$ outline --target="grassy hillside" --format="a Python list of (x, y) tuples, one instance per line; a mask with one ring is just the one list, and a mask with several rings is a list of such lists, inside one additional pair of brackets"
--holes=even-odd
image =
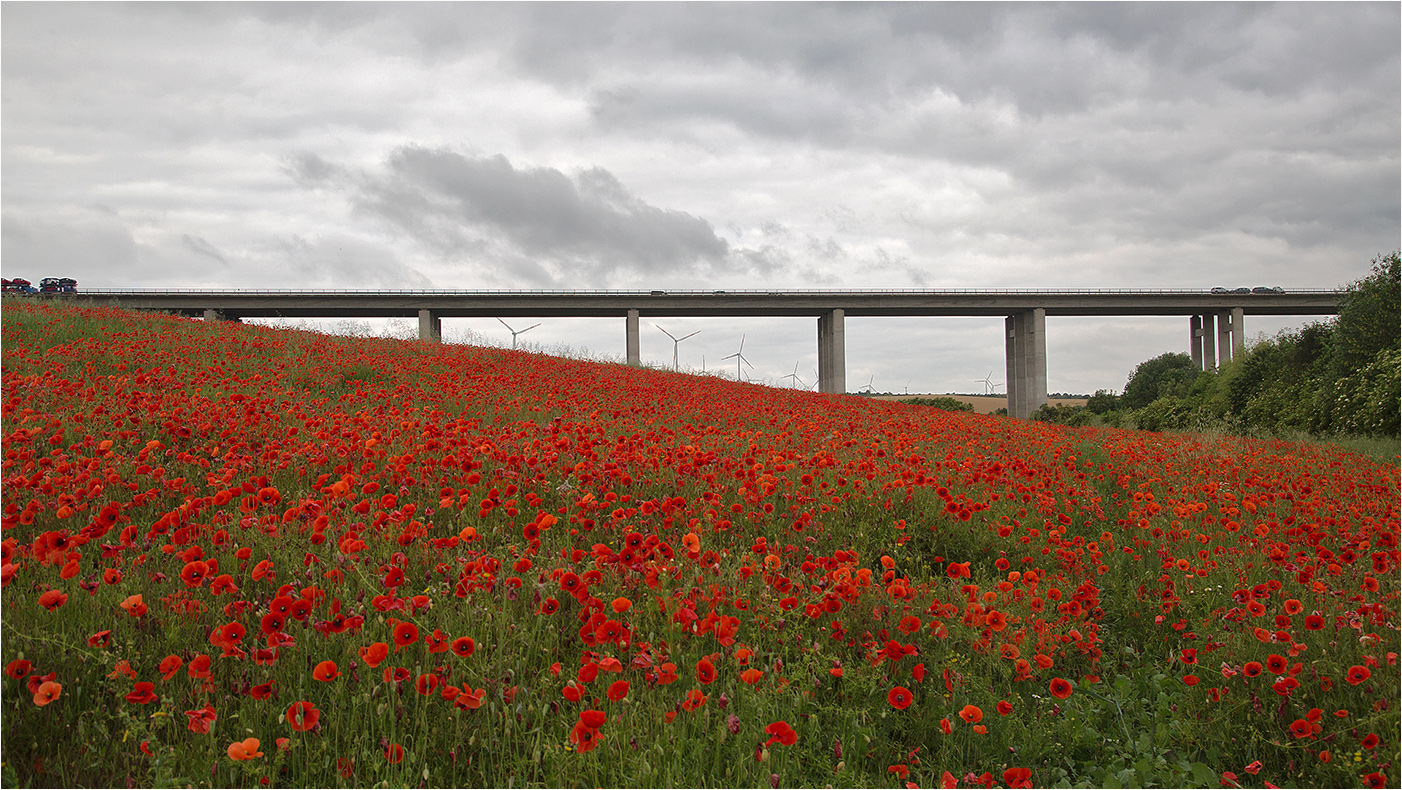
[(1229, 438), (1070, 428), (483, 348), (329, 336), (6, 300), (3, 319), (3, 754), (4, 785), (401, 786), (1046, 786), (1395, 785), (1399, 752), (1397, 470), (1335, 448)]

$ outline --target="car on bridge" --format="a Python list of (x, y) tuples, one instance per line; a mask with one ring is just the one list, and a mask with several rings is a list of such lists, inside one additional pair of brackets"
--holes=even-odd
[(43, 294), (77, 294), (77, 284), (76, 280), (69, 278), (55, 278), (51, 277), (42, 279), (40, 283), (39, 292)]
[(1284, 289), (1278, 286), (1274, 287), (1257, 286), (1251, 289), (1253, 294), (1279, 294), (1284, 293)]
[(3, 293), (11, 294), (28, 295), (38, 293), (38, 290), (28, 280), (21, 278), (14, 279), (3, 279), (3, 283), (0, 289)]

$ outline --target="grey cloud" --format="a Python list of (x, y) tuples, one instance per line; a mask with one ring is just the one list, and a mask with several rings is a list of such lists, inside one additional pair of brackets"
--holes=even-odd
[(679, 272), (720, 273), (749, 267), (765, 272), (775, 265), (766, 254), (736, 255), (706, 220), (681, 211), (658, 208), (633, 195), (610, 171), (596, 167), (570, 175), (549, 167), (517, 168), (505, 156), (471, 156), (444, 149), (404, 146), (391, 153), (382, 172), (350, 173), (307, 152), (286, 160), (285, 171), (305, 187), (333, 185), (346, 193), (359, 212), (383, 222), (447, 257), (471, 256), (479, 260), (537, 262), (521, 271), (536, 281), (548, 275), (556, 283), (583, 276), (595, 282), (616, 273), (653, 275)]
[(228, 262), (225, 258), (212, 244), (202, 237), (182, 234), (180, 238), (183, 245), (191, 251), (199, 255), (211, 258), (226, 266)]

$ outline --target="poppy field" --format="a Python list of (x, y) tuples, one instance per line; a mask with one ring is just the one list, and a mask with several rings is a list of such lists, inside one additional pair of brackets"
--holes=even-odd
[(1399, 468), (1327, 447), (1233, 438), (1072, 428), (486, 348), (327, 335), (46, 303), (6, 301), (3, 312), (3, 599), (0, 760), (4, 786), (317, 786), (1397, 787), (1399, 772)]

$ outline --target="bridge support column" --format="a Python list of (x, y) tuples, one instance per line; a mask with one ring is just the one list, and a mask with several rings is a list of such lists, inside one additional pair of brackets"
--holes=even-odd
[(204, 320), (208, 322), (225, 321), (235, 323), (242, 323), (239, 316), (229, 314), (221, 310), (213, 308), (205, 308), (203, 315)]
[(1233, 358), (1240, 356), (1244, 351), (1244, 309), (1240, 307), (1236, 307), (1231, 310), (1231, 316), (1232, 338), (1231, 343)]
[(436, 312), (426, 309), (420, 309), (418, 313), (419, 327), (419, 340), (437, 343), (442, 343), (441, 319)]
[(1202, 317), (1198, 315), (1190, 316), (1190, 354), (1194, 367), (1198, 370), (1203, 370), (1202, 327)]
[(818, 316), (818, 342), (819, 392), (842, 394), (846, 393), (845, 372), (845, 348), (844, 309), (836, 309)]
[(1223, 310), (1217, 316), (1218, 331), (1217, 344), (1219, 359), (1219, 364), (1224, 364), (1230, 361), (1232, 357), (1232, 341), (1235, 330), (1232, 313)]
[(628, 309), (626, 316), (626, 346), (627, 364), (631, 366), (641, 366), (640, 351), (639, 321), (640, 311), (636, 309)]
[(1034, 308), (1033, 310), (1016, 313), (1005, 318), (1005, 332), (1006, 374), (1008, 398), (1008, 415), (1024, 420), (1047, 402), (1046, 350), (1045, 339), (1045, 308)]
[(1207, 371), (1215, 370), (1217, 365), (1216, 340), (1216, 315), (1211, 313), (1201, 315), (1202, 325), (1202, 347), (1203, 365), (1202, 370)]

